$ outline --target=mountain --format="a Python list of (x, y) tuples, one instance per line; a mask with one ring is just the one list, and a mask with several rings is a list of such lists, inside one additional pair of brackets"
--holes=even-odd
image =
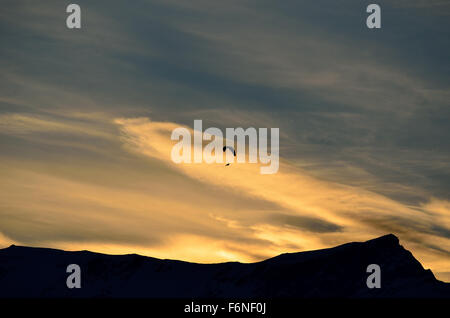
[[(213, 264), (201, 264), (172, 260), (164, 260), (132, 254), (128, 255), (107, 255), (85, 251), (73, 252), (43, 248), (22, 247), (13, 245), (0, 251), (0, 297), (45, 297), (137, 297), (164, 298), (168, 297), (197, 298), (353, 298), (450, 298), (450, 284), (438, 281), (430, 270), (425, 270), (412, 254), (401, 246), (397, 237), (391, 234), (364, 242), (355, 242), (327, 249), (304, 252), (283, 254), (257, 263), (243, 263), (233, 262)], [(70, 274), (65, 272), (69, 264), (78, 264), (81, 269), (81, 289), (68, 289), (65, 281)], [(368, 264), (379, 264), (381, 271), (381, 288), (369, 289), (366, 284), (367, 277), (371, 274), (366, 272)]]

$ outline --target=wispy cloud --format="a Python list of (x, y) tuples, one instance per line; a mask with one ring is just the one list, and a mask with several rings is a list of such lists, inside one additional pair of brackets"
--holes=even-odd
[[(36, 5), (34, 0), (7, 0), (0, 13), (0, 33), (6, 45), (0, 46), (0, 191), (0, 245), (12, 242), (77, 249), (82, 248), (114, 252), (141, 252), (149, 255), (202, 261), (253, 260), (288, 251), (317, 248), (394, 232), (428, 267), (448, 273), (449, 158), (450, 47), (448, 5), (442, 1), (381, 1), (383, 28), (373, 33), (365, 27), (366, 10), (360, 1), (270, 1), (146, 0), (127, 5), (122, 1), (81, 1), (83, 28), (76, 31), (65, 28), (65, 3), (54, 0)], [(258, 165), (235, 165), (232, 169), (211, 165), (176, 166), (168, 159), (172, 145), (168, 134), (174, 126), (191, 126), (193, 119), (202, 119), (207, 127), (280, 127), (280, 153), (283, 158), (278, 175), (261, 177)]]
[[(444, 230), (449, 219), (448, 201), (433, 200), (422, 206), (415, 207), (402, 204), (387, 197), (359, 188), (332, 182), (325, 182), (310, 176), (302, 170), (282, 162), (279, 173), (272, 176), (260, 175), (256, 164), (235, 164), (230, 170), (220, 165), (198, 164), (175, 164), (169, 159), (173, 143), (168, 137), (177, 124), (168, 122), (153, 122), (141, 117), (141, 119), (120, 119), (116, 120), (124, 135), (124, 141), (128, 148), (159, 160), (193, 179), (215, 186), (234, 189), (245, 195), (266, 200), (284, 208), (289, 214), (272, 214), (268, 217), (275, 218), (275, 222), (267, 222), (267, 216), (262, 213), (242, 222), (240, 215), (227, 216), (238, 224), (243, 222), (249, 228), (255, 231), (254, 236), (274, 240), (285, 224), (301, 230), (294, 236), (285, 239), (287, 243), (303, 245), (306, 240), (309, 246), (322, 247), (338, 242), (344, 242), (351, 238), (363, 239), (388, 232), (397, 232), (407, 246), (411, 245), (417, 255), (427, 262), (435, 251), (429, 248), (432, 244), (440, 245), (441, 251), (450, 251), (450, 238)], [(321, 232), (321, 236), (310, 235), (315, 232)]]

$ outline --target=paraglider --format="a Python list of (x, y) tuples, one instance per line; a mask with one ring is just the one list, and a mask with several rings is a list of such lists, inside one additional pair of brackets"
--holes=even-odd
[[(230, 146), (224, 146), (223, 148), (223, 152), (226, 152), (227, 149), (231, 151), (233, 154), (235, 158), (236, 156), (236, 152), (234, 148)], [(231, 164), (229, 163), (228, 163), (224, 166), (228, 166)]]
[(233, 147), (229, 146), (224, 146), (223, 148), (223, 152), (227, 151), (225, 150), (228, 149), (232, 152), (234, 156), (236, 156), (236, 152)]

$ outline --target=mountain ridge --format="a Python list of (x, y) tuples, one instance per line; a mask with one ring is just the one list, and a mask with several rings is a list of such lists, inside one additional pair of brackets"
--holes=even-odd
[[(330, 248), (303, 252), (286, 253), (254, 263), (227, 262), (223, 263), (205, 264), (149, 257), (136, 254), (110, 255), (86, 251), (66, 251), (55, 249), (12, 245), (0, 250), (0, 297), (60, 297), (64, 298), (79, 297), (86, 298), (97, 297), (182, 298), (246, 298), (250, 297), (271, 298), (450, 298), (450, 284), (437, 280), (431, 270), (427, 270), (414, 258), (413, 254), (400, 245), (399, 239), (393, 233), (363, 242), (352, 242)], [(80, 289), (69, 289), (66, 285), (66, 280), (70, 273), (66, 273), (66, 267), (70, 264), (78, 264), (81, 269), (81, 277), (82, 285)], [(371, 274), (366, 271), (369, 264), (379, 264), (381, 271), (381, 288), (369, 289), (366, 284), (366, 279)]]

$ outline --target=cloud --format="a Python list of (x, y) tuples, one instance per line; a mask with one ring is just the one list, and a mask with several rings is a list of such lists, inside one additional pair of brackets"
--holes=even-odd
[[(0, 231), (17, 242), (113, 252), (140, 252), (148, 255), (202, 261), (237, 260), (249, 261), (283, 252), (324, 247), (395, 231), (425, 265), (446, 273), (448, 245), (449, 139), (449, 66), (448, 5), (438, 1), (381, 1), (383, 28), (375, 33), (365, 27), (366, 8), (358, 1), (277, 2), (261, 0), (214, 2), (203, 0), (140, 1), (133, 7), (118, 2), (81, 0), (83, 29), (69, 31), (65, 26), (65, 4), (55, 0), (36, 6), (32, 0), (8, 1), (0, 13), (0, 32), (7, 45), (0, 46), (0, 106), (1, 178)], [(221, 166), (176, 166), (168, 158), (172, 145), (168, 137), (173, 126), (188, 126), (198, 117), (209, 127), (280, 127), (282, 165), (277, 175), (262, 178), (257, 165), (232, 166), (235, 175)]]
[(270, 223), (274, 224), (278, 224), (282, 225), (291, 226), (299, 229), (316, 233), (321, 233), (338, 232), (342, 231), (342, 227), (327, 221), (316, 218), (301, 216), (290, 215), (282, 214), (272, 214), (269, 219)]
[(94, 137), (108, 138), (109, 135), (101, 132), (98, 128), (94, 129), (88, 125), (83, 125), (79, 123), (71, 123), (67, 121), (57, 120), (53, 118), (45, 118), (45, 117), (27, 114), (14, 113), (0, 114), (0, 133), (15, 135), (27, 135), (39, 133), (62, 133), (80, 135), (88, 135)]
[[(257, 164), (235, 164), (229, 169), (224, 169), (223, 165), (209, 164), (174, 164), (169, 157), (174, 142), (170, 140), (171, 131), (180, 125), (169, 122), (153, 122), (145, 118), (137, 119), (119, 119), (115, 121), (121, 129), (126, 148), (158, 160), (193, 179), (212, 186), (232, 189), (250, 197), (264, 199), (284, 208), (292, 214), (268, 214), (274, 222), (267, 224), (260, 221), (267, 217), (262, 214), (253, 216), (253, 226), (249, 220), (241, 221), (239, 215), (229, 216), (228, 227), (240, 227), (243, 222), (253, 231), (255, 237), (263, 238), (277, 244), (281, 242), (302, 245), (306, 242), (315, 248), (349, 240), (362, 240), (389, 232), (397, 233), (406, 246), (413, 246), (413, 252), (426, 262), (435, 251), (425, 245), (438, 243), (443, 251), (450, 251), (450, 240), (443, 234), (443, 229), (436, 229), (437, 224), (445, 224), (449, 222), (448, 205), (446, 201), (431, 201), (421, 207), (407, 206), (381, 195), (356, 187), (346, 186), (338, 183), (322, 181), (309, 176), (301, 170), (282, 162), (278, 173), (270, 176), (259, 174)], [(287, 231), (280, 236), (281, 229), (286, 223), (301, 230), (292, 235), (292, 231)], [(319, 238), (308, 233), (312, 232), (324, 234)]]

